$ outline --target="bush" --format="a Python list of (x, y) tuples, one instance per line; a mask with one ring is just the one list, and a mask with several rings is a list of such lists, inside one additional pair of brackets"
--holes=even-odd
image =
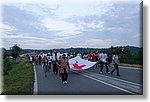
[(7, 58), (5, 60), (4, 58), (4, 63), (3, 74), (6, 75), (7, 74), (9, 70), (11, 70), (13, 65), (17, 64), (17, 62), (15, 62), (15, 60)]

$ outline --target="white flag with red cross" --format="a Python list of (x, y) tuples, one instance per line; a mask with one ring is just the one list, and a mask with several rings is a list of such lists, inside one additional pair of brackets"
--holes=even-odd
[(97, 62), (93, 62), (86, 60), (82, 59), (80, 56), (76, 56), (76, 57), (69, 59), (69, 63), (70, 69), (77, 70), (82, 70), (87, 69), (95, 65), (96, 63)]

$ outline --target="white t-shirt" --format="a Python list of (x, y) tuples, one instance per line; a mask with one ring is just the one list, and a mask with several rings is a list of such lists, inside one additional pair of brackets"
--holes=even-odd
[(118, 55), (113, 55), (112, 59), (113, 61), (113, 63), (119, 64), (119, 59)]
[(56, 58), (55, 53), (52, 53), (52, 61), (56, 61)]
[(59, 54), (61, 53), (57, 53), (57, 59), (58, 61), (61, 55)]
[(86, 60), (88, 60), (88, 55), (84, 55), (83, 58)]
[(51, 62), (52, 60), (52, 56), (50, 55), (51, 56), (47, 56), (48, 61)]
[(30, 56), (30, 61), (32, 61), (32, 56)]
[(99, 56), (100, 60), (105, 63), (108, 61), (106, 61), (107, 57), (107, 54), (106, 53), (104, 54), (105, 53), (100, 53)]

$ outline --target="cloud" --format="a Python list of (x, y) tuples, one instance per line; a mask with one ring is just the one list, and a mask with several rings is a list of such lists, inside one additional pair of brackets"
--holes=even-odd
[(56, 15), (55, 16), (55, 12), (59, 7), (59, 5), (57, 4), (52, 6), (51, 4), (51, 6), (49, 5), (36, 3), (32, 3), (30, 4), (15, 4), (14, 6), (18, 7), (19, 9), (25, 11), (30, 14), (34, 15), (40, 18), (41, 20), (42, 18), (43, 17), (48, 16), (55, 17)]
[(80, 34), (80, 32), (76, 30), (78, 30), (78, 26), (77, 28), (74, 24), (66, 22), (62, 20), (57, 20), (49, 18), (46, 18), (41, 21), (42, 25), (46, 27), (49, 31), (61, 31), (57, 33), (56, 32), (55, 36), (60, 37), (64, 37), (76, 35)]
[(134, 35), (130, 38), (132, 39), (136, 39), (140, 38), (140, 34), (131, 34)]
[(3, 33), (9, 31), (9, 32), (17, 30), (12, 26), (8, 25), (1, 22), (0, 25), (0, 31)]
[(113, 2), (114, 3), (129, 3), (136, 4), (134, 3), (138, 4), (142, 2), (142, 0), (106, 0), (108, 1), (104, 0), (12, 0), (14, 1), (10, 0), (4, 0), (0, 1), (4, 4), (11, 3), (11, 4), (16, 3), (14, 4), (19, 3), (20, 4), (21, 3), (26, 4), (33, 3), (48, 4), (53, 4), (53, 5), (58, 3), (62, 3), (60, 4), (65, 3), (74, 3), (72, 4), (77, 3), (81, 4), (84, 3), (82, 4), (87, 3), (92, 3), (90, 4), (95, 3), (96, 3), (96, 4), (100, 2), (103, 3)]
[[(45, 27), (41, 25), (41, 20), (39, 15), (35, 13), (36, 14), (32, 13), (32, 9), (31, 12), (23, 9), (17, 6), (8, 4), (9, 5), (3, 5), (3, 19), (2, 23), (5, 24), (6, 24), (16, 29), (15, 30), (14, 32), (10, 31), (9, 34), (16, 34), (14, 33), (21, 34), (25, 34), (25, 36), (30, 35), (34, 36), (43, 37), (43, 36), (47, 37), (47, 35), (59, 32), (57, 31), (48, 31)], [(30, 8), (31, 4), (28, 8), (28, 6), (25, 7), (27, 7), (26, 9)], [(21, 7), (21, 4), (20, 5)]]
[(29, 0), (25, 1), (19, 0), (12, 2), (8, 0), (10, 2), (9, 4), (6, 0), (3, 4), (3, 19), (2, 23), (4, 27), (1, 29), (5, 35), (4, 41), (4, 45), (8, 47), (13, 44), (17, 43), (26, 48), (31, 48), (46, 49), (50, 48), (83, 47), (110, 47), (110, 45), (114, 46), (121, 45), (134, 45), (139, 46), (139, 42), (138, 38), (141, 37), (135, 34), (139, 34), (139, 4), (133, 3), (125, 3), (117, 2), (114, 0), (105, 1), (107, 0), (99, 1), (101, 0), (93, 0), (79, 1), (73, 0), (69, 1), (65, 0), (43, 1), (39, 0), (35, 1), (33, 0), (29, 1)]
[(20, 9), (15, 6), (13, 6), (3, 5), (3, 20), (2, 22), (15, 28), (17, 32), (24, 32), (22, 33), (31, 31), (33, 32), (39, 30), (35, 28), (34, 27), (32, 24), (34, 24), (36, 22), (37, 25), (38, 23), (38, 18), (37, 18), (33, 15), (29, 14), (25, 11)]
[[(103, 26), (104, 22), (100, 20), (96, 21), (98, 20), (93, 19), (91, 20), (90, 20), (87, 22), (82, 21), (78, 21), (78, 24), (81, 30), (91, 29), (95, 29), (93, 30), (98, 29), (99, 29), (99, 31), (103, 30)], [(90, 21), (90, 22), (89, 23), (89, 21)]]
[(17, 35), (5, 35), (3, 38), (3, 39), (5, 42), (4, 41), (4, 46), (9, 48), (11, 46), (14, 44), (17, 44), (24, 48), (29, 48), (44, 49), (42, 48), (46, 49), (55, 48), (59, 48), (60, 46), (64, 47), (62, 46), (66, 46), (62, 44), (62, 42), (52, 39), (54, 40), (52, 40), (44, 38), (35, 37), (31, 36)]
[(88, 47), (97, 48), (97, 47), (100, 48), (111, 47), (109, 46), (114, 45), (114, 41), (113, 43), (112, 39), (103, 39), (105, 40), (99, 39), (89, 39), (85, 41), (84, 45)]

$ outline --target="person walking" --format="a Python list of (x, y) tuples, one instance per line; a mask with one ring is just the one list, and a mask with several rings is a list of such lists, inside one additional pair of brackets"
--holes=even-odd
[(68, 75), (69, 71), (70, 70), (68, 61), (65, 54), (63, 54), (61, 59), (60, 60), (60, 71), (62, 82), (63, 84), (67, 84)]
[(35, 64), (38, 65), (38, 55), (36, 55), (35, 60)]
[(38, 58), (39, 64), (40, 66), (42, 62), (42, 58), (40, 54)]
[(50, 71), (51, 70), (52, 58), (51, 54), (49, 54), (47, 55), (48, 63), (48, 71)]
[(30, 63), (34, 62), (33, 61), (33, 58), (30, 54), (29, 59)]
[(99, 52), (97, 51), (95, 55), (95, 57), (96, 65), (93, 67), (98, 68), (99, 62), (98, 64), (99, 58)]
[(89, 61), (94, 61), (95, 57), (94, 51), (91, 51), (90, 55), (89, 53)]
[(58, 66), (57, 53), (53, 53), (52, 56), (52, 60), (53, 70), (53, 74), (58, 75)]
[(110, 70), (112, 67), (111, 65), (112, 61), (112, 56), (113, 56), (109, 51), (107, 54), (108, 58), (106, 59), (107, 63), (107, 64)]
[(120, 76), (119, 72), (118, 63), (119, 65), (119, 60), (118, 55), (113, 55), (112, 62), (114, 66), (114, 68), (111, 72), (111, 76), (116, 69), (117, 75), (118, 76)]
[(107, 60), (107, 54), (104, 52), (100, 54), (100, 59), (101, 67), (100, 72), (101, 74), (104, 66), (105, 65), (107, 75), (109, 73), (110, 73), (108, 68), (106, 58)]
[(43, 61), (43, 69), (45, 73), (45, 77), (47, 77), (48, 67), (48, 60), (46, 56), (44, 56)]

